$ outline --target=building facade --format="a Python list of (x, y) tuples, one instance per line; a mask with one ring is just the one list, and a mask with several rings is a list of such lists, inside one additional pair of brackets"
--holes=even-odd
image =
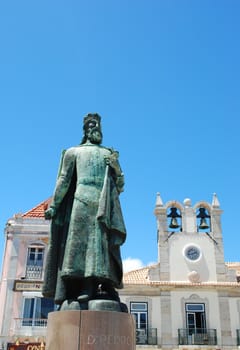
[(130, 311), (136, 316), (137, 334), (137, 342), (147, 345), (154, 344), (163, 349), (237, 349), (240, 344), (239, 340), (240, 318), (240, 263), (225, 263), (221, 224), (221, 217), (222, 211), (217, 197), (214, 193), (212, 204), (202, 201), (192, 206), (190, 199), (186, 199), (183, 204), (176, 201), (170, 201), (164, 204), (158, 193), (155, 210), (158, 233), (158, 264), (124, 274), (124, 283), (125, 287), (122, 293), (122, 299), (128, 304)]
[[(124, 274), (124, 289), (120, 290), (120, 296), (136, 320), (136, 334), (137, 348), (152, 349), (237, 349), (240, 344), (240, 262), (225, 263), (224, 258), (224, 250), (222, 237), (221, 220), (222, 211), (217, 197), (215, 194), (211, 204), (201, 201), (192, 206), (190, 198), (183, 202), (171, 201), (164, 204), (158, 193), (155, 209), (158, 233), (157, 238), (158, 260), (156, 264)], [(0, 293), (0, 349), (44, 350), (48, 312), (55, 310), (52, 300), (43, 298), (41, 293), (50, 225), (49, 221), (44, 219), (44, 213), (50, 202), (50, 198), (24, 214), (18, 214), (7, 221), (5, 232), (5, 244)]]
[(42, 289), (44, 269), (50, 226), (49, 221), (44, 219), (44, 211), (48, 206), (50, 200), (46, 200), (25, 214), (17, 214), (12, 218), (8, 220), (5, 229), (5, 245), (3, 261), (0, 294), (0, 349), (39, 350), (44, 350), (48, 311), (49, 312), (54, 310), (53, 301), (42, 297), (41, 289)]

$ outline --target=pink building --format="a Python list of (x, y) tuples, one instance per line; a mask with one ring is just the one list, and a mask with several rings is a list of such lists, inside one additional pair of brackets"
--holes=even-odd
[(36, 348), (43, 349), (46, 330), (47, 318), (48, 312), (54, 309), (53, 301), (42, 297), (41, 293), (44, 271), (44, 266), (48, 241), (50, 222), (44, 219), (44, 212), (48, 207), (50, 199), (41, 203), (37, 206), (24, 214), (16, 214), (7, 221), (5, 229), (5, 244), (0, 291), (0, 349), (10, 349), (10, 343), (17, 345), (19, 350)]

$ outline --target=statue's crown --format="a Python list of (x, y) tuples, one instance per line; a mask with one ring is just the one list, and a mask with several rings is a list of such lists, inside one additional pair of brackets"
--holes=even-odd
[(99, 114), (95, 113), (88, 113), (84, 118), (84, 125), (85, 127), (88, 123), (89, 122), (93, 120), (97, 121), (100, 126), (101, 120), (101, 118)]

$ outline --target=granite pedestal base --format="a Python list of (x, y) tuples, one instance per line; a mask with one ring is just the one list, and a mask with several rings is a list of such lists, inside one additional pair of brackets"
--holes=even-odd
[(135, 350), (135, 323), (132, 315), (122, 312), (110, 311), (71, 310), (67, 311), (59, 311), (50, 313), (48, 317), (48, 323), (46, 345), (46, 350)]

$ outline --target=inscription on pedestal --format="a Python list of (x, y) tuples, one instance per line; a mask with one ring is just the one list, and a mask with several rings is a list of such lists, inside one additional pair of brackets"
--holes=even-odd
[(87, 312), (82, 312), (81, 320), (82, 324), (82, 329), (81, 334), (85, 336), (80, 338), (81, 349), (88, 350), (131, 350), (135, 349), (135, 326), (134, 321), (131, 315), (119, 312), (107, 311), (89, 311)]
[(107, 345), (119, 345), (126, 346), (126, 345), (130, 346), (131, 344), (131, 337), (122, 335), (123, 336), (117, 335), (101, 335), (97, 336), (95, 335), (89, 335), (87, 338), (87, 345), (100, 345), (98, 346)]
[(107, 311), (78, 311), (62, 311), (50, 313), (47, 331), (47, 339), (46, 350), (64, 350), (68, 349), (75, 350), (135, 350), (135, 323), (132, 315), (123, 312)]

